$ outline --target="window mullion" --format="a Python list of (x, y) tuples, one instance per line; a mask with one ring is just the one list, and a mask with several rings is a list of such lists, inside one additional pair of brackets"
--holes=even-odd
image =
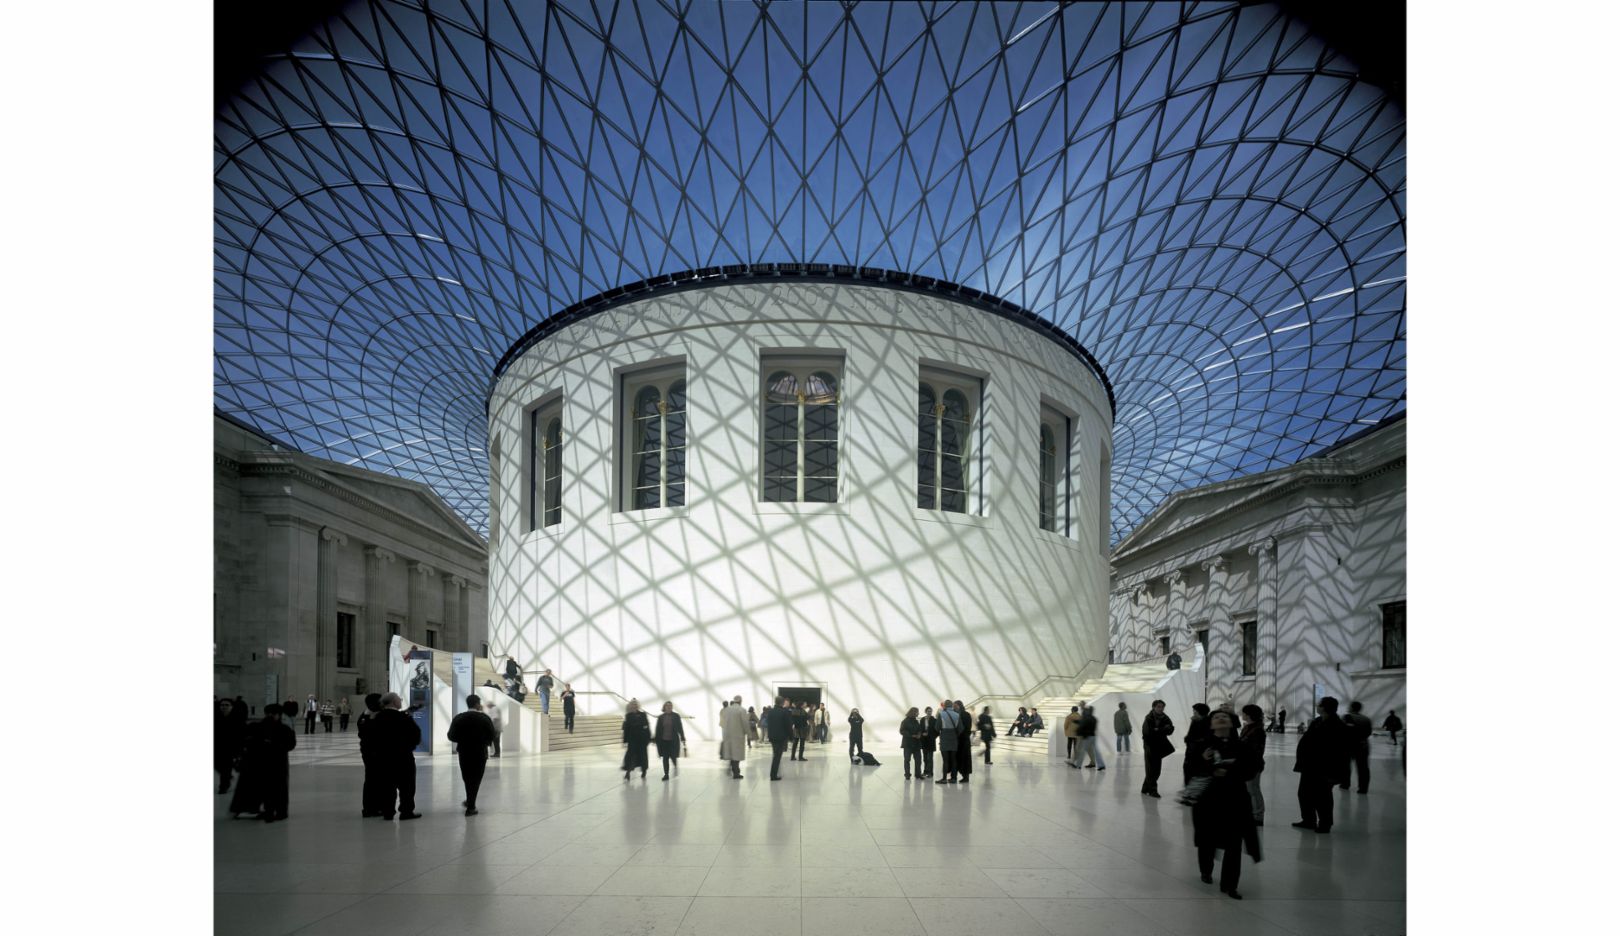
[(796, 502), (805, 502), (805, 395), (801, 389), (797, 395), (796, 444)]
[(667, 420), (667, 400), (661, 399), (658, 404), (659, 438), (659, 507), (667, 507), (667, 479), (668, 443)]
[(935, 509), (944, 510), (943, 501), (943, 492), (942, 473), (945, 443), (945, 437), (943, 431), (943, 420), (944, 404), (940, 403), (935, 405), (935, 444), (934, 473), (933, 484)]

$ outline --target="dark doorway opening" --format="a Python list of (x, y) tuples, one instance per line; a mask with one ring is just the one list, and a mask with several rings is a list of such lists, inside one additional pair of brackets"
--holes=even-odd
[(791, 704), (796, 705), (800, 702), (807, 702), (812, 709), (817, 707), (822, 700), (822, 690), (818, 687), (777, 687), (776, 693), (779, 698), (784, 698)]

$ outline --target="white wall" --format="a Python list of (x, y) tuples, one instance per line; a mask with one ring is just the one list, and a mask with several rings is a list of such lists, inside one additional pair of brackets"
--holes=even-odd
[[(1070, 676), (1107, 654), (1107, 584), (1098, 475), (1111, 424), (1101, 384), (1057, 343), (997, 316), (941, 299), (874, 287), (754, 283), (656, 296), (579, 322), (533, 347), (502, 376), (491, 402), (491, 438), (500, 445), (497, 533), (491, 537), (489, 629), (493, 654), (511, 652), (526, 669), (547, 666), (580, 691), (608, 690), (702, 714), (738, 692), (756, 706), (779, 684), (824, 684), (829, 707), (881, 717), (940, 698), (1021, 692), (1049, 675)], [(780, 349), (834, 351), (845, 354), (840, 503), (796, 505), (759, 502), (759, 355)], [(685, 357), (689, 390), (688, 507), (627, 513), (614, 512), (616, 372), (671, 357)], [(915, 508), (916, 383), (924, 360), (985, 374), (986, 513), (970, 517)], [(524, 533), (524, 408), (558, 390), (563, 394), (565, 492), (561, 525)], [(1073, 523), (1066, 537), (1037, 527), (1038, 417), (1043, 398), (1075, 417), (1070, 465)], [(697, 718), (694, 729), (712, 736), (712, 719)]]

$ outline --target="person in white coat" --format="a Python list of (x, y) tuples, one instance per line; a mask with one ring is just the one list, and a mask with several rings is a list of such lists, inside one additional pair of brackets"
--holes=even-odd
[(493, 740), (491, 747), (491, 756), (497, 758), (501, 756), (502, 720), (498, 704), (492, 700), (488, 700), (484, 704), (485, 713), (492, 722), (494, 731)]
[(739, 766), (740, 761), (746, 759), (748, 724), (748, 716), (739, 694), (721, 713), (720, 727), (722, 731), (722, 739), (720, 753), (721, 759), (729, 762), (732, 778), (740, 780), (743, 776)]

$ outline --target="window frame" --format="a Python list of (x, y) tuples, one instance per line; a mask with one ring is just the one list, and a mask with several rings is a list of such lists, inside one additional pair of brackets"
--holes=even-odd
[[(758, 457), (756, 477), (757, 488), (756, 503), (770, 505), (819, 505), (844, 503), (845, 457), (847, 438), (846, 408), (847, 373), (846, 360), (842, 353), (818, 350), (801, 352), (783, 351), (762, 351), (758, 358), (757, 377), (759, 430), (756, 437)], [(773, 377), (786, 373), (795, 379), (797, 400), (793, 421), (793, 468), (794, 495), (791, 499), (771, 498), (772, 481), (785, 476), (770, 473), (770, 452), (773, 446), (789, 440), (767, 438), (771, 424), (770, 407), (774, 405), (771, 388)], [(832, 439), (810, 439), (807, 406), (824, 406), (830, 404), (810, 402), (803, 388), (819, 373), (833, 378), (835, 386), (832, 404)], [(808, 500), (806, 496), (810, 481), (828, 479), (826, 474), (809, 475), (807, 453), (811, 445), (830, 442), (833, 447), (831, 499)]]
[(1242, 676), (1257, 676), (1259, 656), (1258, 639), (1258, 620), (1253, 618), (1237, 621), (1237, 627), (1240, 639), (1240, 658), (1239, 663)]
[[(1074, 530), (1073, 485), (1073, 461), (1072, 457), (1074, 417), (1043, 399), (1038, 413), (1037, 444), (1037, 528), (1070, 539)], [(1054, 434), (1053, 467), (1053, 527), (1045, 526), (1042, 501), (1046, 484), (1045, 473), (1045, 451), (1040, 449), (1041, 430), (1051, 428)]]
[[(984, 422), (986, 383), (984, 376), (966, 371), (923, 362), (919, 365), (914, 398), (916, 430), (913, 447), (913, 465), (918, 470), (913, 489), (916, 509), (942, 514), (955, 514), (965, 516), (984, 516)], [(929, 503), (925, 503), (923, 473), (923, 422), (925, 417), (921, 410), (922, 389), (929, 386), (934, 398), (933, 436), (934, 440), (932, 480), (928, 487)], [(952, 392), (963, 396), (967, 413), (960, 436), (964, 450), (960, 455), (953, 456), (946, 451), (945, 438), (947, 398)], [(961, 463), (962, 509), (958, 510), (944, 506), (946, 463), (952, 456)]]
[[(619, 459), (618, 488), (615, 498), (616, 512), (644, 514), (648, 511), (685, 507), (692, 437), (691, 430), (691, 386), (685, 357), (627, 368), (619, 373), (615, 448)], [(637, 401), (647, 388), (657, 391), (659, 444), (655, 450), (658, 457), (658, 504), (637, 505), (640, 460), (647, 452), (640, 447), (639, 421), (646, 418), (637, 415)], [(671, 426), (670, 415), (680, 413), (681, 445), (670, 446)], [(682, 408), (676, 412), (668, 408), (669, 397), (677, 385), (681, 386)], [(671, 480), (671, 452), (680, 452), (678, 479)]]
[[(1379, 642), (1380, 670), (1406, 669), (1406, 658), (1407, 630), (1406, 623), (1406, 599), (1401, 598), (1378, 603), (1379, 617)], [(1400, 662), (1390, 663), (1391, 610), (1399, 608)]]
[[(525, 476), (522, 501), (524, 505), (523, 530), (525, 534), (561, 525), (562, 516), (561, 504), (563, 489), (562, 443), (568, 438), (563, 418), (563, 398), (560, 391), (545, 395), (526, 409), (523, 431)], [(548, 462), (553, 449), (548, 447), (545, 432), (554, 421), (557, 425), (560, 437), (556, 446), (557, 460), (555, 475), (551, 471)], [(552, 503), (547, 488), (554, 480), (556, 484), (556, 501)]]
[[(347, 610), (338, 610), (335, 614), (334, 627), (335, 649), (334, 658), (336, 668), (347, 670), (356, 668), (355, 655), (355, 631), (358, 625), (358, 616), (355, 612)], [(347, 633), (345, 633), (345, 624), (347, 624)]]

